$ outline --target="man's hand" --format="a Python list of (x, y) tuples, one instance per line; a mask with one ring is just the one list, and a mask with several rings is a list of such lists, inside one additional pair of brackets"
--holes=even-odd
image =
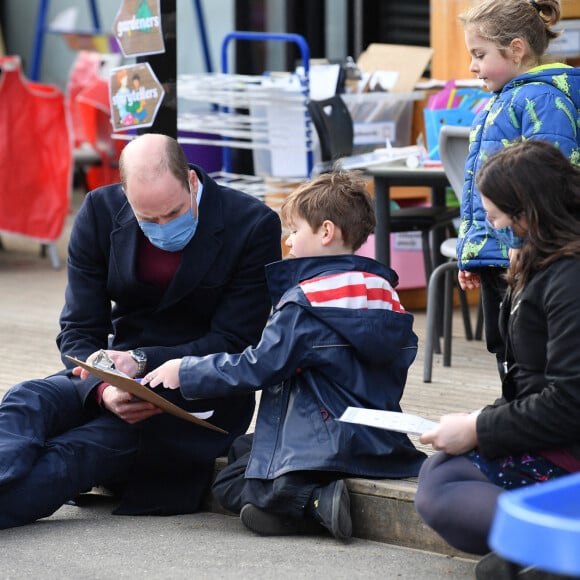
[(459, 270), (458, 275), (458, 281), (462, 290), (466, 290), (480, 288), (481, 284), (480, 277), (478, 274), (471, 272), (467, 271)]
[(130, 394), (112, 385), (108, 385), (104, 390), (102, 396), (102, 405), (110, 411), (128, 423), (134, 424), (144, 420), (152, 416), (163, 412), (163, 410), (149, 402), (138, 400)]
[(182, 359), (173, 359), (166, 362), (157, 368), (148, 373), (142, 380), (142, 384), (149, 384), (149, 386), (153, 388), (161, 384), (168, 389), (179, 389), (179, 368)]
[[(138, 364), (127, 351), (105, 350), (106, 353), (113, 362), (116, 369), (132, 378), (136, 376), (138, 369)], [(78, 376), (83, 380), (87, 379), (90, 375), (89, 371), (80, 367), (75, 367), (72, 371), (74, 375)], [(93, 361), (101, 351), (96, 351), (89, 356), (86, 361), (87, 364), (92, 365)]]
[(419, 437), (419, 441), (423, 444), (431, 444), (435, 450), (440, 450), (452, 455), (459, 455), (477, 447), (476, 418), (476, 414), (457, 413), (455, 414), (449, 414), (441, 417), (439, 425), (434, 429), (425, 433)]
[[(128, 423), (133, 424), (144, 420), (152, 416), (163, 412), (163, 410), (149, 402), (139, 400), (132, 395), (112, 385), (108, 385), (103, 389), (101, 403), (103, 407), (115, 414)], [(138, 370), (138, 364), (127, 351), (123, 351), (107, 350), (106, 353), (113, 363), (116, 369), (131, 377), (135, 376)], [(77, 376), (84, 380), (88, 378), (91, 374), (86, 369), (79, 367), (75, 367), (72, 372)], [(87, 358), (87, 364), (92, 365), (93, 361), (101, 351), (97, 351)]]

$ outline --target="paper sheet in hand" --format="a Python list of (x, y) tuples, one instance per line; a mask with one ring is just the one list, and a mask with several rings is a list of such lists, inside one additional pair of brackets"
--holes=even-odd
[(165, 411), (185, 420), (189, 421), (212, 430), (227, 434), (227, 431), (197, 417), (165, 399), (137, 381), (115, 370), (106, 370), (98, 368), (72, 357), (67, 355), (67, 358), (104, 381), (123, 390), (132, 394), (140, 399), (154, 404)]
[(360, 424), (378, 428), (416, 435), (420, 435), (436, 427), (439, 423), (411, 414), (391, 411), (377, 410), (353, 407), (347, 407), (340, 419), (341, 421)]

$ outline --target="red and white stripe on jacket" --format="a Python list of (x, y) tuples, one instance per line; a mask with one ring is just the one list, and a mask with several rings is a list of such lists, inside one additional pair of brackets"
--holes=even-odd
[(364, 272), (353, 271), (315, 278), (301, 283), (299, 285), (311, 305), (316, 306), (333, 307), (355, 309), (385, 309), (403, 313), (405, 309), (400, 303), (398, 295), (387, 280), (379, 276)]

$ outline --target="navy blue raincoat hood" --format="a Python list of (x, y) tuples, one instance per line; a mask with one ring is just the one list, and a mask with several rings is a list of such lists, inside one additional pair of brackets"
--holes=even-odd
[[(404, 316), (385, 310), (381, 312), (367, 312), (362, 321), (360, 312), (344, 308), (313, 306), (304, 300), (304, 295), (298, 286), (302, 281), (327, 275), (329, 271), (344, 270), (362, 271), (379, 276), (387, 280), (393, 289), (398, 285), (398, 277), (395, 271), (372, 259), (357, 256), (345, 255), (325, 258), (299, 258), (271, 264), (266, 267), (267, 283), (275, 308), (281, 308), (286, 304), (292, 302), (307, 310), (315, 318), (333, 330), (351, 344), (360, 359), (366, 363), (383, 365), (412, 339), (412, 319), (410, 315)], [(292, 289), (285, 293), (288, 288)]]

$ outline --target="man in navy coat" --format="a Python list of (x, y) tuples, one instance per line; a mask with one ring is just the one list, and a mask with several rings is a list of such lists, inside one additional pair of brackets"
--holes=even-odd
[(270, 310), (263, 266), (281, 258), (281, 228), (278, 216), (261, 202), (241, 192), (217, 185), (201, 168), (189, 165), (177, 141), (160, 134), (145, 134), (127, 144), (120, 158), (121, 184), (105, 186), (88, 193), (74, 223), (68, 250), (68, 282), (57, 341), (66, 369), (48, 378), (23, 382), (11, 388), (0, 405), (0, 529), (23, 525), (54, 513), (62, 504), (97, 485), (114, 489), (122, 499), (114, 513), (167, 515), (197, 511), (211, 481), (215, 458), (225, 453), (234, 439), (246, 431), (253, 417), (254, 395), (189, 401), (173, 395), (173, 401), (187, 410), (205, 413), (209, 421), (228, 432), (223, 434), (172, 416), (77, 368), (65, 355), (91, 362), (104, 349), (118, 370), (136, 378), (169, 359), (220, 352), (236, 353), (258, 341)]

